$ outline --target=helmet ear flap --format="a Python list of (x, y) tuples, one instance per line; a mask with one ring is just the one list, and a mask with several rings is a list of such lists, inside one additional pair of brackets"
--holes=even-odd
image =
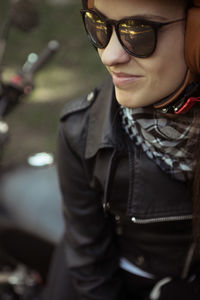
[(186, 35), (185, 36), (185, 55), (186, 63), (190, 71), (194, 74), (200, 76), (200, 1), (194, 1), (195, 6), (189, 9), (187, 15)]

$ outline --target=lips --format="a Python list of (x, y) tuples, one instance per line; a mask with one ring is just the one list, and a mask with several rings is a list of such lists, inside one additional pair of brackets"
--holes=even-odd
[(135, 81), (136, 81), (142, 78), (144, 76), (138, 75), (133, 75), (125, 73), (119, 72), (115, 73), (117, 72), (111, 72), (111, 73), (113, 80), (114, 85), (118, 87), (123, 87), (134, 82)]

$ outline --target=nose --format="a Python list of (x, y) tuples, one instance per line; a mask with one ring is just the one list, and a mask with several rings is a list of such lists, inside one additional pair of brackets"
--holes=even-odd
[(108, 44), (105, 49), (99, 49), (99, 54), (101, 58), (102, 63), (106, 66), (109, 67), (119, 64), (125, 64), (129, 62), (131, 58), (131, 57), (125, 50), (120, 43), (116, 34), (115, 30), (114, 29), (110, 40)]

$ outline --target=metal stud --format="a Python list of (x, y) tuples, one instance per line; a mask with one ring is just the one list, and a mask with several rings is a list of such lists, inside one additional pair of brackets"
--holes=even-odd
[(167, 113), (168, 109), (167, 111), (167, 108), (163, 108), (162, 111), (163, 113)]
[(87, 101), (89, 101), (89, 102), (93, 100), (94, 98), (94, 94), (95, 96), (94, 92), (90, 92), (92, 93), (89, 93), (87, 97)]

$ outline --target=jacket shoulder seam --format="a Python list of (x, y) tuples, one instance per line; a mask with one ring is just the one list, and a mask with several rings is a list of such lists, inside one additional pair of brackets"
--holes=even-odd
[(67, 103), (64, 107), (61, 113), (60, 118), (61, 121), (65, 119), (68, 116), (77, 112), (80, 112), (89, 108), (94, 102), (96, 98), (98, 91), (99, 90), (95, 89), (86, 96), (84, 96), (80, 98), (78, 98)]

